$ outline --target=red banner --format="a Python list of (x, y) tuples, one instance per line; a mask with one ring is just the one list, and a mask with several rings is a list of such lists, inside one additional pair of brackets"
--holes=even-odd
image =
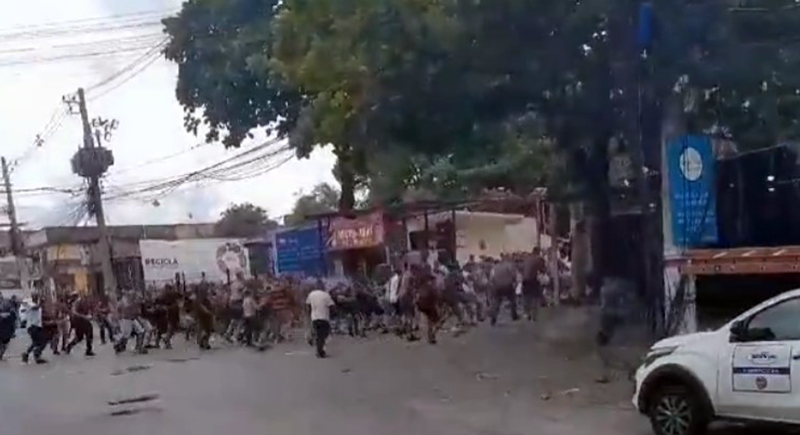
[(373, 247), (382, 245), (384, 241), (384, 233), (382, 213), (374, 213), (369, 215), (359, 217), (354, 219), (350, 219), (342, 217), (336, 218), (331, 221), (329, 229), (328, 246), (329, 250), (339, 250), (356, 249)]

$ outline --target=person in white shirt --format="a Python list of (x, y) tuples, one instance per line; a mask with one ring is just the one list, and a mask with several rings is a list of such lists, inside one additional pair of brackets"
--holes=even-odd
[(237, 336), (240, 329), (243, 325), (243, 315), (242, 308), (243, 294), (245, 287), (245, 274), (241, 271), (236, 271), (236, 278), (229, 286), (230, 291), (229, 295), (228, 306), (229, 323), (224, 336), (228, 341), (232, 341)]
[(49, 341), (49, 338), (42, 327), (42, 309), (39, 303), (39, 296), (35, 294), (32, 297), (32, 303), (27, 312), (27, 319), (28, 331), (31, 341), (29, 348), (22, 354), (22, 362), (28, 363), (30, 354), (33, 353), (36, 364), (43, 364), (48, 362), (41, 357), (42, 353)]
[(316, 353), (318, 358), (325, 358), (327, 355), (325, 351), (325, 342), (329, 335), (331, 330), (330, 321), (330, 310), (335, 304), (329, 293), (322, 289), (318, 289), (311, 292), (308, 296), (306, 302), (308, 306), (316, 348)]
[(257, 312), (257, 303), (250, 289), (244, 291), (244, 296), (242, 304), (243, 310), (244, 334), (244, 342), (246, 346), (251, 347), (253, 346), (253, 338), (257, 330), (257, 320), (256, 316)]
[(400, 313), (399, 306), (399, 296), (401, 277), (401, 271), (399, 268), (395, 268), (391, 277), (385, 285), (385, 294), (384, 298), (385, 302), (384, 313), (384, 325), (388, 328), (393, 328), (396, 324)]

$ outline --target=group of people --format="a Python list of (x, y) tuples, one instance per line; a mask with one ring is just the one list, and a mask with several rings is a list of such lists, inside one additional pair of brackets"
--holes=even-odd
[[(35, 294), (25, 304), (24, 314), (20, 308), (23, 303), (15, 297), (4, 300), (0, 294), (0, 361), (4, 357), (11, 341), (17, 337), (18, 326), (25, 325), (31, 343), (21, 357), (26, 364), (32, 357), (36, 363), (43, 364), (47, 362), (42, 356), (49, 347), (53, 354), (71, 353), (76, 346), (85, 343), (85, 356), (94, 356), (94, 334), (98, 330), (102, 344), (112, 343), (116, 353), (126, 352), (131, 345), (134, 352), (143, 354), (154, 348), (171, 348), (173, 336), (182, 332), (187, 340), (195, 341), (201, 349), (210, 349), (212, 336), (216, 334), (222, 339), (263, 350), (280, 341), (286, 340), (292, 325), (302, 322), (303, 306), (297, 298), (300, 287), (296, 281), (289, 279), (268, 280), (248, 279), (239, 273), (235, 281), (227, 285), (203, 282), (182, 290), (172, 284), (155, 291), (125, 291), (117, 298), (81, 296), (75, 293), (48, 299)], [(319, 295), (311, 289), (305, 293), (309, 324), (314, 326), (315, 334), (308, 336), (317, 343), (318, 355), (325, 356), (324, 343), (330, 329), (321, 322), (330, 320), (330, 294)]]
[(385, 284), (384, 309), (387, 324), (394, 325), (394, 329), (411, 340), (417, 340), (420, 323), (424, 319), (427, 340), (431, 343), (436, 343), (436, 334), (453, 318), (455, 331), (461, 331), (484, 320), (487, 314), (492, 325), (496, 325), (503, 302), (508, 302), (512, 320), (518, 320), (518, 300), (521, 299), (525, 314), (529, 320), (535, 320), (538, 307), (542, 304), (544, 291), (549, 279), (544, 259), (539, 249), (535, 248), (531, 253), (502, 255), (499, 259), (486, 257), (478, 260), (471, 256), (463, 265), (447, 260), (445, 256), (439, 255), (432, 259), (407, 259), (394, 267), (391, 276)]
[(25, 321), (31, 342), (21, 359), (27, 363), (32, 356), (36, 363), (46, 363), (42, 353), (49, 347), (54, 355), (69, 353), (81, 343), (85, 343), (85, 356), (94, 356), (94, 332), (99, 329), (101, 343), (112, 343), (116, 353), (125, 352), (131, 343), (134, 352), (146, 354), (150, 348), (171, 348), (173, 337), (179, 332), (202, 349), (210, 349), (213, 335), (229, 342), (263, 350), (289, 338), (294, 327), (307, 325), (307, 342), (315, 346), (318, 357), (326, 357), (325, 344), (329, 335), (340, 330), (343, 323), (351, 335), (365, 335), (368, 329), (378, 329), (386, 333), (391, 331), (410, 340), (418, 340), (423, 322), (427, 341), (436, 343), (437, 332), (452, 320), (455, 331), (463, 331), (488, 317), (494, 326), (504, 301), (509, 303), (511, 319), (518, 320), (518, 299), (522, 303), (525, 316), (534, 321), (548, 281), (544, 258), (538, 248), (526, 254), (503, 255), (498, 259), (472, 257), (462, 265), (439, 254), (433, 258), (408, 256), (392, 265), (382, 277), (366, 284), (348, 280), (331, 283), (320, 279), (299, 280), (290, 278), (247, 279), (240, 272), (231, 283), (223, 285), (203, 281), (188, 288), (167, 285), (157, 291), (124, 292), (117, 298), (95, 298), (73, 294), (46, 299), (33, 294), (24, 319), (19, 319), (19, 300), (0, 300), (0, 360), (4, 356), (21, 320)]

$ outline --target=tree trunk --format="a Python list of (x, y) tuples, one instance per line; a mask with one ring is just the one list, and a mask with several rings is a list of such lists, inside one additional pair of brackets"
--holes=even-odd
[(352, 211), (355, 207), (355, 175), (351, 157), (348, 154), (338, 156), (339, 162), (339, 179), (341, 187), (341, 192), (339, 202), (339, 211), (344, 212)]

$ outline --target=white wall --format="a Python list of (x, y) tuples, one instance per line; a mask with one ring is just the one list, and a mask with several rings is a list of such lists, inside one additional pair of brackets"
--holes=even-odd
[(191, 239), (174, 241), (154, 240), (140, 240), (140, 246), (145, 283), (149, 284), (162, 285), (167, 282), (174, 280), (175, 273), (183, 273), (188, 283), (200, 282), (204, 272), (208, 281), (225, 282), (227, 278), (225, 268), (230, 269), (232, 280), (237, 271), (242, 271), (249, 277), (249, 261), (247, 248), (243, 245), (244, 240), (234, 239)]
[[(501, 253), (528, 252), (537, 245), (537, 237), (538, 231), (536, 218), (519, 215), (507, 215), (495, 213), (486, 213), (456, 212), (457, 258), (459, 262), (466, 262), (471, 254), (477, 258), (484, 256), (499, 257)], [(418, 217), (407, 221), (407, 228), (409, 233), (424, 230), (424, 217)], [(434, 228), (435, 223), (452, 217), (449, 212), (428, 216), (429, 228)], [(550, 246), (550, 236), (542, 235), (541, 247), (546, 248)]]

